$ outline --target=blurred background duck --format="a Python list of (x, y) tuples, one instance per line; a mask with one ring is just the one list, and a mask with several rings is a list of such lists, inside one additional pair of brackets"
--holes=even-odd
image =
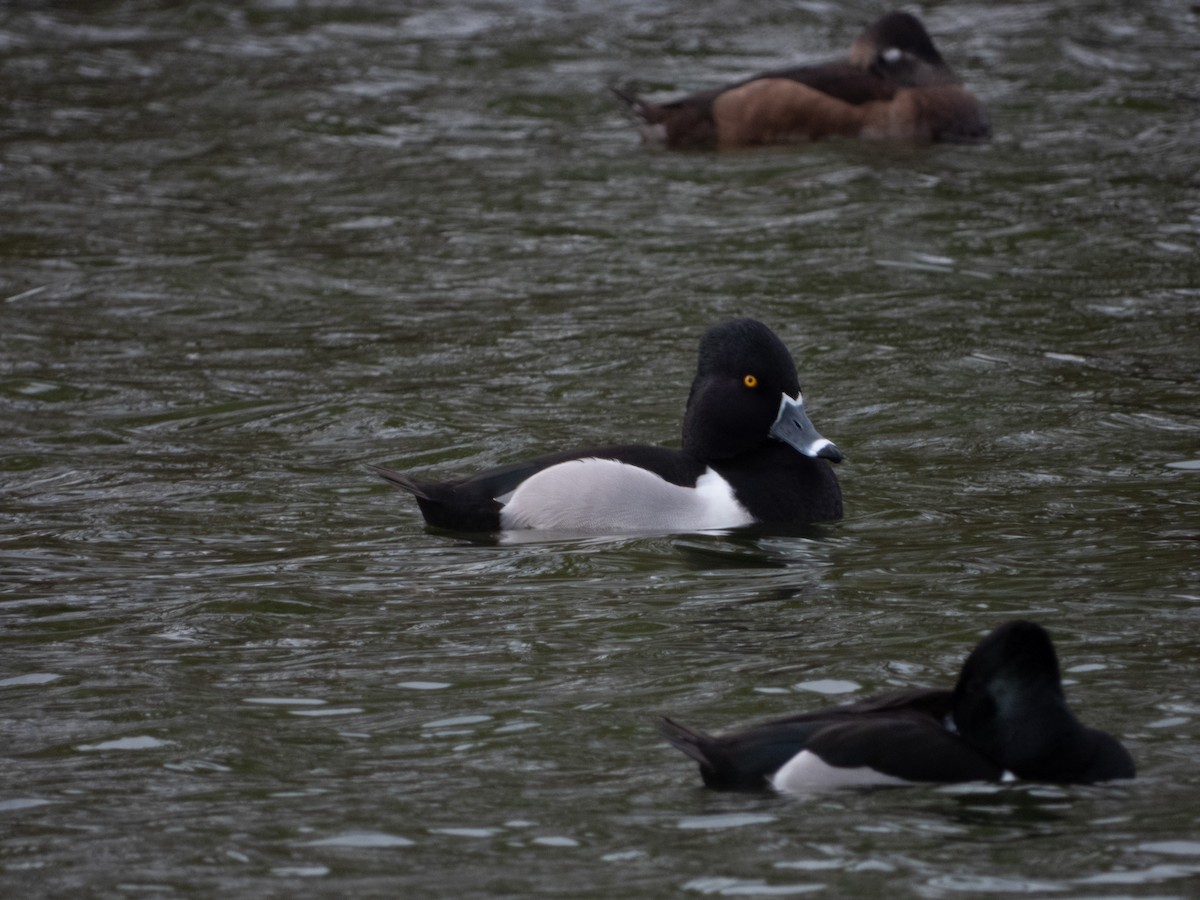
[(613, 89), (640, 121), (644, 140), (673, 149), (705, 149), (808, 142), (834, 137), (921, 142), (976, 142), (990, 137), (990, 123), (982, 104), (966, 89), (938, 51), (921, 22), (909, 13), (891, 11), (872, 24), (854, 41), (844, 59), (819, 64), (773, 70), (733, 84), (659, 104), (643, 101), (627, 90)]

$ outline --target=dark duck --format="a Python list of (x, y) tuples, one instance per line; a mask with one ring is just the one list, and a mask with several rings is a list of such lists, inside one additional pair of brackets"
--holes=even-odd
[(1135, 765), (1128, 751), (1113, 736), (1080, 723), (1067, 706), (1054, 646), (1045, 630), (1035, 623), (1018, 620), (1006, 623), (985, 636), (966, 659), (955, 688), (902, 690), (853, 703), (775, 720), (735, 733), (713, 737), (663, 718), (660, 725), (667, 740), (698, 763), (705, 784), (718, 789), (751, 789), (771, 787), (791, 794), (833, 787), (1026, 779), (1039, 782), (1081, 784), (1135, 777)]
[(794, 361), (783, 342), (762, 322), (742, 317), (710, 327), (700, 341), (698, 365), (684, 413), (682, 448), (627, 444), (575, 449), (496, 468), (464, 479), (435, 483), (375, 466), (370, 467), (384, 479), (414, 496), (429, 526), (461, 532), (540, 530), (593, 533), (684, 532), (734, 528), (757, 523), (785, 525), (836, 521), (842, 517), (842, 493), (830, 463), (843, 459), (836, 446), (818, 433), (807, 414)]

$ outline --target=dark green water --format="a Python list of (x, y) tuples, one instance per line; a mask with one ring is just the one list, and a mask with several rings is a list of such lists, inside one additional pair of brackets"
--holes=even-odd
[[(1197, 12), (1186, 3), (935, 3), (920, 10), (942, 51), (991, 108), (997, 137), (989, 146), (909, 149), (838, 144), (736, 155), (669, 155), (644, 150), (603, 86), (633, 77), (662, 95), (843, 48), (877, 7), (770, 3), (289, 3), (8, 3), (0, 13), (0, 892), (5, 896), (494, 896), (911, 895), (1195, 896), (1200, 887), (1200, 438), (1200, 149)], [(675, 441), (702, 329), (733, 314), (764, 318), (794, 350), (814, 420), (845, 452), (846, 522), (820, 532), (479, 544), (425, 532), (416, 509), (365, 472), (366, 460), (447, 476), (578, 443)], [(1121, 737), (1140, 764), (1137, 782), (1100, 788), (986, 787), (850, 792), (803, 800), (704, 792), (692, 765), (656, 737), (655, 713), (716, 730), (898, 685), (947, 684), (980, 633), (1014, 615), (1035, 618), (1054, 633), (1079, 715)]]

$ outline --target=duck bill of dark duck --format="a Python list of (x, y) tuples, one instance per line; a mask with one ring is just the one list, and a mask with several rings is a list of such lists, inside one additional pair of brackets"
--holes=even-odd
[(769, 436), (789, 445), (803, 455), (814, 458), (824, 458), (836, 463), (841, 461), (845, 458), (834, 443), (821, 435), (816, 429), (806, 412), (802, 393), (798, 393), (794, 399), (786, 394), (782, 394), (778, 416), (768, 432)]

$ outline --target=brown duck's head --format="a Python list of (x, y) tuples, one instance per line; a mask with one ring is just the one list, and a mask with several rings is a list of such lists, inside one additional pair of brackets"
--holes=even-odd
[(894, 83), (899, 87), (921, 87), (959, 83), (958, 79), (935, 47), (924, 27), (916, 17), (904, 12), (892, 12), (883, 16), (865, 30), (852, 44), (847, 57), (852, 64)]

